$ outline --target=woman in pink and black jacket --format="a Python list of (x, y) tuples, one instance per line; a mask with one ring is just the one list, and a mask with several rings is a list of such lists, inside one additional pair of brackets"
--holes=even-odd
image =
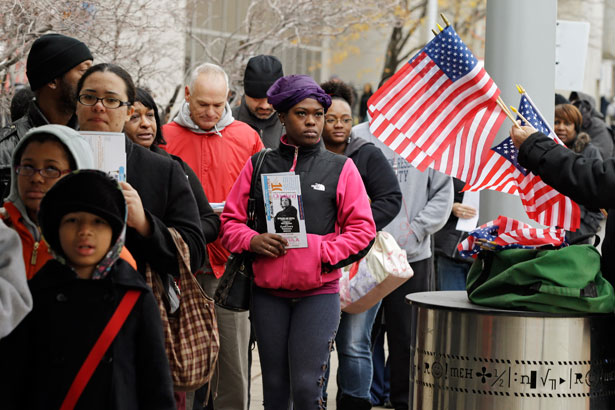
[(287, 409), (290, 401), (296, 410), (324, 408), (321, 389), (331, 349), (340, 318), (339, 289), (340, 268), (364, 256), (373, 242), (376, 232), (370, 207), (362, 180), (352, 160), (325, 150), (320, 140), (324, 124), (324, 115), (332, 100), (308, 75), (291, 75), (279, 79), (268, 91), (268, 100), (274, 106), (287, 133), (281, 140), (280, 146), (266, 155), (260, 173), (292, 172), (300, 176), (303, 207), (308, 243), (308, 248), (286, 249), (287, 242), (281, 235), (267, 233), (261, 183), (256, 184), (256, 230), (248, 229), (246, 211), (255, 157), (248, 161), (230, 193), (222, 217), (222, 244), (232, 252), (250, 251), (254, 253), (254, 284), (251, 316), (257, 339), (262, 370), (265, 409)]

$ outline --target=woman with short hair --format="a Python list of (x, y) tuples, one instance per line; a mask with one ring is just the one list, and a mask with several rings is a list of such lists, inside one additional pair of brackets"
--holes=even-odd
[[(560, 104), (555, 106), (555, 112), (554, 131), (558, 138), (569, 148), (576, 153), (580, 154), (589, 159), (596, 158), (602, 159), (599, 148), (592, 144), (590, 136), (586, 133), (580, 131), (582, 126), (583, 120), (581, 112), (572, 104)], [(581, 212), (581, 224), (578, 230), (574, 232), (566, 231), (566, 239), (571, 243), (593, 243), (593, 237), (599, 230), (603, 215), (599, 212), (595, 212), (589, 211), (584, 205), (579, 205)]]

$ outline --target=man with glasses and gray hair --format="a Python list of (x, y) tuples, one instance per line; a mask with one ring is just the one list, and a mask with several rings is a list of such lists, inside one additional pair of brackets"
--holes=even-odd
[(85, 71), (92, 65), (93, 57), (87, 46), (77, 39), (59, 34), (46, 34), (34, 41), (27, 58), (26, 73), (32, 90), (35, 96), (29, 105), (27, 113), (22, 117), (0, 131), (0, 200), (7, 195), (10, 184), (10, 170), (11, 158), (14, 148), (30, 128), (36, 127), (47, 124), (55, 124), (66, 125), (72, 128), (77, 129), (77, 121), (75, 115), (77, 83)]
[[(206, 195), (211, 204), (224, 203), (241, 170), (249, 158), (264, 148), (258, 134), (248, 125), (234, 119), (228, 102), (229, 82), (226, 72), (215, 64), (206, 63), (197, 67), (192, 73), (189, 84), (185, 88), (185, 101), (174, 120), (163, 127), (163, 134), (168, 144), (162, 147), (170, 153), (183, 159), (199, 177)], [(213, 377), (213, 391), (218, 391), (214, 400), (214, 409), (248, 410), (249, 383), (248, 354), (250, 330), (248, 312), (234, 312), (216, 306), (216, 310), (220, 339), (220, 347), (217, 370)], [(213, 296), (230, 254), (218, 240), (207, 245), (210, 265), (197, 278), (208, 295)]]

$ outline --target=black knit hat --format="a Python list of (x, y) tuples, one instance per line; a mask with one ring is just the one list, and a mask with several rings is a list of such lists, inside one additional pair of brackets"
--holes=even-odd
[(253, 98), (266, 98), (268, 89), (275, 81), (284, 76), (281, 62), (276, 57), (268, 55), (259, 55), (250, 59), (247, 64), (244, 76), (244, 90), (246, 95)]
[(125, 222), (126, 210), (126, 205), (124, 197), (117, 181), (113, 179), (103, 172), (96, 170), (77, 170), (60, 179), (43, 197), (38, 215), (38, 220), (43, 236), (53, 251), (62, 252), (59, 239), (59, 225), (63, 216), (71, 212), (88, 212), (99, 216), (110, 224), (112, 231), (112, 245), (116, 241), (122, 231)]
[(61, 76), (82, 62), (88, 60), (93, 60), (93, 56), (87, 46), (82, 42), (73, 38), (59, 34), (46, 34), (37, 39), (33, 44), (28, 55), (26, 69), (26, 73), (32, 90), (36, 90), (56, 78)]

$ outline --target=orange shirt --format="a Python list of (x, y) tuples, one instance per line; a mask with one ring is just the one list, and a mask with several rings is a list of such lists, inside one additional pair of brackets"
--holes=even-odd
[[(27, 279), (30, 280), (52, 257), (47, 244), (44, 240), (36, 241), (28, 229), (23, 223), (20, 211), (16, 208), (14, 204), (10, 202), (4, 202), (4, 208), (7, 214), (2, 216), (6, 224), (17, 232), (20, 237), (22, 244), (22, 251), (25, 264)], [(123, 247), (121, 252), (120, 257), (130, 264), (136, 271), (137, 267), (136, 262), (126, 247)]]
[[(257, 132), (248, 125), (240, 121), (235, 120), (217, 133), (213, 132), (203, 133), (196, 133), (174, 122), (169, 123), (163, 126), (163, 134), (168, 144), (160, 146), (171, 154), (178, 156), (188, 164), (198, 177), (209, 202), (214, 203), (224, 202), (241, 171), (250, 157), (265, 148)], [(224, 266), (230, 253), (222, 246), (219, 239), (207, 245), (210, 263), (216, 277), (220, 277), (224, 271)]]

